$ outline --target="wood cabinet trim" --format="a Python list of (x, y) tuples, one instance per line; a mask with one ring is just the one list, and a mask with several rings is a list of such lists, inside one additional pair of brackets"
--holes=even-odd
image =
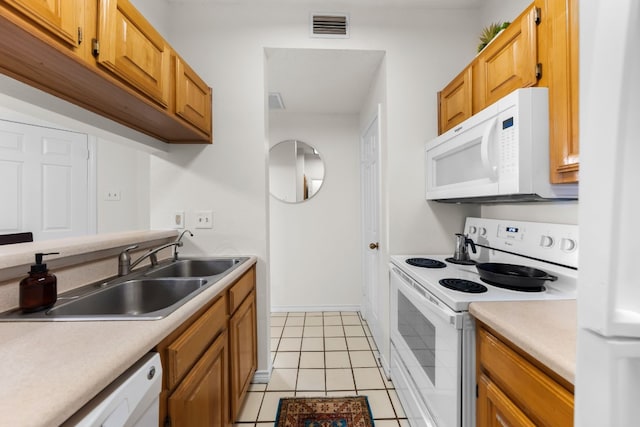
[(480, 426), (507, 426), (534, 427), (535, 425), (506, 394), (485, 375), (481, 374), (478, 381), (478, 417), (477, 424)]
[(524, 357), (512, 347), (496, 336), (488, 329), (481, 325), (477, 329), (478, 363), (478, 377), (484, 374), (494, 383), (536, 424), (543, 425), (570, 426), (573, 422), (574, 398), (572, 392), (567, 389), (532, 363), (529, 358)]
[(229, 309), (228, 313), (231, 315), (235, 312), (244, 300), (255, 287), (255, 267), (252, 268), (229, 288)]
[[(78, 37), (78, 30), (81, 26), (80, 21), (80, 0), (55, 0), (54, 3), (29, 0), (5, 0), (4, 3), (13, 8), (35, 24), (39, 26), (53, 36), (59, 41), (70, 47), (77, 48), (79, 44)], [(51, 10), (47, 5), (51, 5), (55, 10)]]
[(443, 133), (472, 116), (472, 70), (470, 65), (454, 78), (442, 91), (438, 93), (439, 111), (439, 134)]
[[(227, 408), (229, 384), (228, 341), (226, 330), (215, 340), (174, 392), (167, 398), (168, 414), (172, 425), (181, 426), (193, 426), (197, 425), (208, 426), (225, 426), (229, 425)], [(161, 425), (165, 421), (161, 418)]]
[(178, 55), (174, 55), (175, 71), (175, 113), (189, 123), (207, 134), (211, 134), (212, 128), (212, 90), (193, 70), (190, 66), (181, 59)]
[[(133, 87), (149, 97), (163, 107), (168, 107), (170, 76), (169, 70), (170, 62), (169, 46), (162, 37), (135, 8), (128, 0), (100, 0), (98, 24), (98, 39), (100, 47), (97, 57), (98, 63)], [(142, 58), (134, 55), (145, 52)], [(139, 44), (132, 45), (137, 39)]]
[(475, 60), (478, 61), (480, 108), (484, 108), (494, 103), (515, 89), (532, 86), (537, 83), (536, 71), (537, 55), (537, 27), (535, 22), (536, 16), (535, 8), (531, 5), (482, 51)]
[(193, 366), (217, 335), (227, 327), (226, 304), (226, 296), (224, 296), (216, 302), (185, 331), (176, 340), (169, 344), (166, 350), (168, 371), (167, 380), (167, 387), (171, 389), (176, 386)]
[(231, 318), (229, 322), (229, 344), (231, 356), (230, 360), (231, 370), (231, 376), (230, 380), (231, 386), (231, 396), (230, 413), (231, 419), (236, 419), (241, 408), (241, 405), (247, 392), (254, 374), (257, 368), (257, 338), (256, 313), (255, 290), (252, 290), (250, 294), (244, 301)]

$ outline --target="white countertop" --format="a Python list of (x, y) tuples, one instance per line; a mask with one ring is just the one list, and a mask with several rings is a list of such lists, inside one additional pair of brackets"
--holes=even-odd
[(487, 302), (472, 303), (469, 308), (471, 314), (573, 385), (575, 380), (577, 319), (576, 310), (576, 300), (560, 300), (556, 301)]
[(255, 256), (215, 284), (162, 320), (83, 322), (28, 322), (0, 323), (0, 426), (49, 426), (61, 424), (147, 352), (151, 350), (166, 336), (257, 262)]

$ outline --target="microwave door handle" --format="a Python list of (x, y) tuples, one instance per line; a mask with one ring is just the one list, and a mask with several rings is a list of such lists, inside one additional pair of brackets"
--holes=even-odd
[(498, 118), (494, 116), (488, 123), (484, 130), (481, 142), (481, 158), (482, 164), (484, 168), (491, 180), (495, 180), (496, 176), (497, 167), (491, 163), (490, 150), (492, 142), (494, 138), (495, 133), (495, 129)]

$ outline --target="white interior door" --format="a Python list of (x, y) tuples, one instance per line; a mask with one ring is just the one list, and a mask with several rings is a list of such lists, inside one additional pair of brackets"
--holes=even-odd
[(361, 168), (363, 240), (362, 244), (363, 256), (363, 279), (364, 283), (362, 312), (371, 330), (373, 337), (380, 346), (382, 342), (382, 329), (380, 292), (379, 285), (379, 242), (380, 204), (380, 146), (379, 115), (377, 114), (361, 138)]
[(50, 128), (0, 120), (0, 178), (3, 184), (0, 189), (0, 233), (32, 232), (35, 240), (45, 240), (84, 235), (89, 232), (88, 209), (88, 139), (87, 135)]

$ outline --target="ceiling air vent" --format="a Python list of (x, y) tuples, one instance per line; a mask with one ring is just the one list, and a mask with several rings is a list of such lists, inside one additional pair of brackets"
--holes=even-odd
[(268, 96), (268, 102), (269, 110), (284, 110), (285, 108), (282, 98), (281, 94), (277, 92), (270, 92)]
[(311, 37), (322, 38), (349, 38), (349, 16), (346, 14), (311, 14)]

